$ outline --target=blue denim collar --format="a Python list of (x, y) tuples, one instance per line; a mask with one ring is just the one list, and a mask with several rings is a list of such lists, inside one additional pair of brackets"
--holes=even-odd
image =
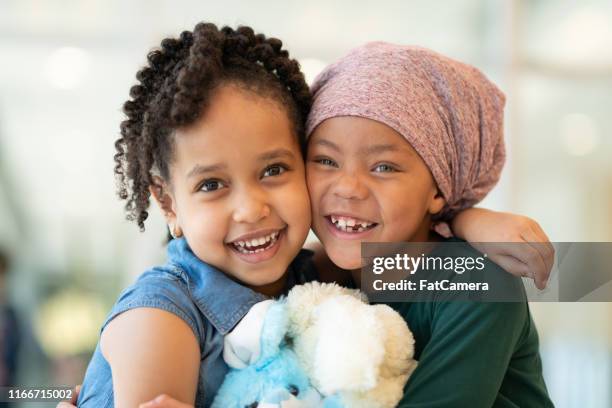
[(223, 336), (231, 331), (239, 321), (243, 318), (253, 305), (266, 299), (266, 297), (236, 282), (217, 269), (205, 263), (195, 256), (183, 237), (169, 242), (168, 247), (168, 263), (180, 268), (187, 276), (189, 290), (197, 306), (203, 314)]

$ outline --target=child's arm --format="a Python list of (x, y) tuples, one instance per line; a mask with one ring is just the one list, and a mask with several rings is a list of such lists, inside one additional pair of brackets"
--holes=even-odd
[(198, 342), (190, 326), (175, 315), (160, 309), (148, 308), (136, 308), (123, 313), (111, 321), (103, 332), (101, 339), (101, 351), (112, 368), (115, 407), (134, 407), (163, 393), (194, 405), (199, 373), (200, 351)]
[[(457, 214), (451, 222), (452, 231), (457, 236), (469, 242), (477, 249), (484, 253), (485, 247), (480, 243), (500, 243), (486, 247), (486, 252), (492, 260), (508, 272), (516, 276), (528, 276), (534, 279), (537, 287), (541, 289), (545, 287), (554, 262), (554, 250), (547, 236), (537, 222), (527, 217), (515, 214), (498, 212), (479, 208), (469, 208)], [(523, 243), (526, 245), (498, 245), (504, 243)], [(442, 232), (439, 228), (435, 231)]]
[[(161, 394), (152, 400), (147, 402), (142, 403), (137, 407), (142, 408), (194, 408), (194, 405), (190, 404), (183, 403), (171, 397), (166, 394)], [(76, 386), (73, 394), (73, 398), (69, 401), (63, 401), (57, 404), (56, 408), (76, 408), (76, 405), (80, 388), (80, 386)]]

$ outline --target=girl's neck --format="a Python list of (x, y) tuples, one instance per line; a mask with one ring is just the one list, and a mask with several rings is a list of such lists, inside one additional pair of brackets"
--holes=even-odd
[(265, 285), (259, 286), (253, 286), (249, 285), (248, 287), (254, 291), (262, 294), (266, 296), (274, 298), (280, 296), (284, 291), (286, 283), (287, 278), (287, 274), (285, 272), (279, 280), (270, 283)]

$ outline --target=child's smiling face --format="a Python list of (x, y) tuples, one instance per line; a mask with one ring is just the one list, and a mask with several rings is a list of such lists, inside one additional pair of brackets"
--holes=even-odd
[(305, 181), (304, 165), (297, 139), (287, 113), (273, 100), (258, 96), (252, 92), (231, 84), (221, 86), (211, 98), (211, 104), (200, 119), (193, 125), (176, 131), (170, 168), (170, 188), (162, 205), (169, 223), (179, 226), (196, 256), (262, 293), (272, 294), (282, 288), (285, 270), (302, 246), (310, 227), (310, 207)]
[(443, 197), (439, 194), (431, 173), (422, 159), (402, 136), (389, 127), (379, 122), (364, 118), (347, 116), (327, 119), (318, 126), (310, 137), (307, 161), (307, 179), (312, 207), (312, 226), (333, 263), (344, 269), (355, 269), (361, 266), (360, 243), (365, 242), (426, 241), (429, 235), (430, 215), (439, 212), (445, 204)]

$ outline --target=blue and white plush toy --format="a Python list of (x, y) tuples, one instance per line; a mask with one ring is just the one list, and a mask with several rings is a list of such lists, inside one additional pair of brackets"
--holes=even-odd
[(213, 408), (391, 408), (396, 406), (403, 394), (403, 388), (416, 365), (413, 356), (414, 339), (402, 317), (386, 305), (369, 305), (364, 295), (357, 291), (343, 288), (337, 285), (313, 282), (293, 288), (286, 298), (276, 301), (269, 300), (255, 305), (234, 330), (225, 337), (224, 358), (231, 368), (213, 403)]
[[(212, 405), (213, 408), (319, 407), (331, 408), (342, 406), (334, 405), (331, 401), (323, 406), (322, 395), (313, 388), (295, 353), (289, 346), (286, 336), (289, 322), (286, 305), (282, 302), (267, 301), (262, 303), (246, 317), (238, 331), (234, 330), (229, 340), (226, 338), (224, 357), (232, 368), (226, 377)], [(257, 355), (253, 355), (253, 351), (248, 346), (250, 334), (256, 333), (258, 329), (261, 329), (261, 336), (260, 349), (256, 351)], [(258, 324), (261, 315), (266, 315), (260, 328)]]

